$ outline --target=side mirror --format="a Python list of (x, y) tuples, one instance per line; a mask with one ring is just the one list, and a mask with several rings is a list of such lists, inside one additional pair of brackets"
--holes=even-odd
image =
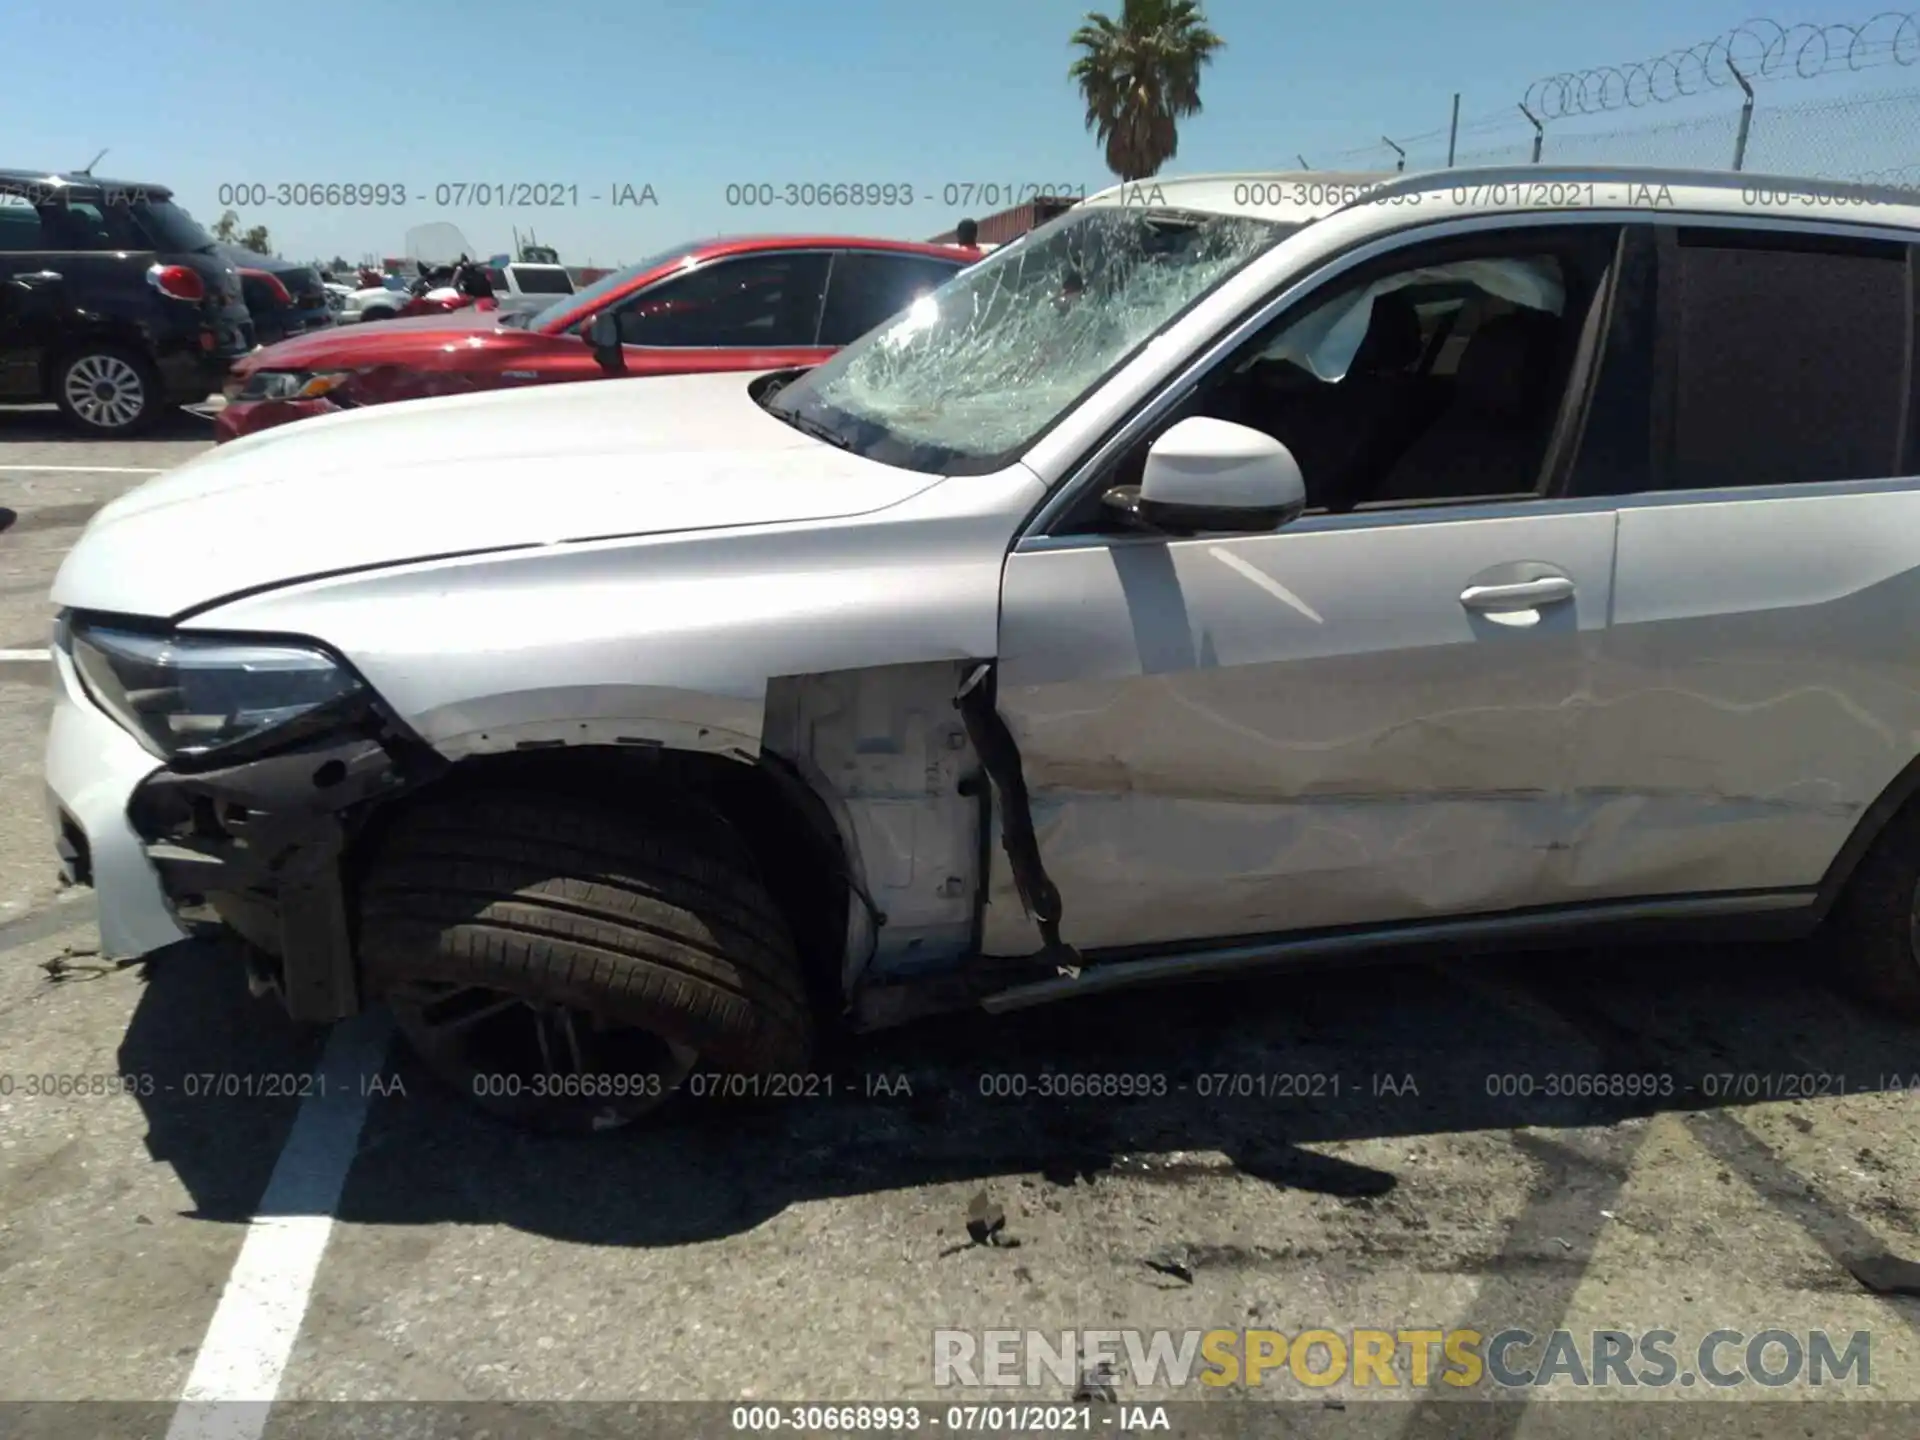
[(626, 361), (617, 318), (612, 312), (602, 311), (593, 318), (586, 332), (595, 360), (608, 375), (617, 375), (626, 373)]
[(1195, 416), (1175, 424), (1150, 446), (1141, 485), (1117, 487), (1104, 497), (1105, 502), (1155, 530), (1173, 533), (1216, 531), (1272, 531), (1296, 519), (1306, 508), (1306, 493), (1299, 466), (1286, 446), (1260, 431), (1217, 419)]

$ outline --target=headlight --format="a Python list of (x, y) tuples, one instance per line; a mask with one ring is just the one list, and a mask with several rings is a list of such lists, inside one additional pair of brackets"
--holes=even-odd
[(262, 370), (250, 375), (239, 397), (243, 400), (286, 400), (318, 398), (334, 390), (350, 378), (349, 372), (302, 372)]
[(284, 727), (364, 690), (360, 681), (330, 656), (316, 649), (289, 643), (183, 635), (161, 635), (69, 622), (63, 639), (88, 694), (149, 749), (164, 759), (202, 755)]

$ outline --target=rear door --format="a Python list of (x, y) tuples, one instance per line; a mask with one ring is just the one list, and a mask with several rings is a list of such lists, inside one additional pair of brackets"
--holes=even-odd
[(962, 268), (962, 264), (929, 257), (881, 251), (847, 250), (834, 255), (820, 331), (822, 345), (845, 346), (908, 308), (917, 298), (935, 291)]
[(1898, 233), (1744, 222), (1658, 230), (1658, 345), (1647, 446), (1598, 482), (1621, 493), (1614, 618), (1595, 678), (1594, 705), (1583, 714), (1576, 799), (1577, 887), (1590, 898), (1802, 889), (1816, 885), (1865, 810), (1920, 751), (1920, 465), (1915, 446), (1915, 254)]

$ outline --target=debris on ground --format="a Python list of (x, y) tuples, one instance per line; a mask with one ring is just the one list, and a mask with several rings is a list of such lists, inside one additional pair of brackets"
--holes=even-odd
[(1190, 1285), (1194, 1280), (1193, 1266), (1186, 1252), (1175, 1248), (1163, 1247), (1152, 1252), (1143, 1259), (1148, 1268)]
[(1913, 1296), (1920, 1296), (1920, 1263), (1885, 1252), (1879, 1254), (1847, 1260), (1846, 1266), (1856, 1279), (1874, 1293)]
[(1005, 1227), (1006, 1219), (1004, 1208), (992, 1199), (988, 1191), (982, 1190), (970, 1202), (967, 1213), (966, 1226), (969, 1235), (975, 1245), (989, 1244)]
[(1086, 1369), (1079, 1380), (1072, 1397), (1073, 1403), (1091, 1403), (1097, 1401), (1116, 1404), (1117, 1400), (1112, 1369), (1108, 1363), (1100, 1362)]
[(52, 981), (58, 982), (80, 975), (97, 976), (113, 974), (140, 962), (136, 960), (99, 961), (92, 963), (74, 963), (102, 955), (98, 946), (66, 945), (60, 955), (41, 962), (40, 967)]
[(967, 1242), (952, 1246), (940, 1252), (943, 1258), (981, 1247), (1008, 1249), (1020, 1248), (1022, 1241), (1005, 1232), (1006, 1216), (1005, 1209), (984, 1190), (977, 1194), (969, 1204), (966, 1217)]

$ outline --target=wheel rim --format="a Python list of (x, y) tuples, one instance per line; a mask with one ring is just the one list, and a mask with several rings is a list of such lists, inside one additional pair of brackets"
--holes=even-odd
[(66, 399), (75, 413), (86, 423), (103, 428), (122, 428), (137, 420), (146, 405), (146, 389), (142, 377), (134, 366), (120, 357), (109, 354), (88, 354), (75, 361), (67, 371), (64, 387)]
[(387, 997), (401, 1029), (430, 1064), (471, 1099), (573, 1111), (592, 1128), (612, 1128), (648, 1111), (669, 1098), (698, 1063), (699, 1053), (646, 1030), (609, 1021), (596, 1013), (497, 989), (427, 981), (406, 981), (393, 986)]

